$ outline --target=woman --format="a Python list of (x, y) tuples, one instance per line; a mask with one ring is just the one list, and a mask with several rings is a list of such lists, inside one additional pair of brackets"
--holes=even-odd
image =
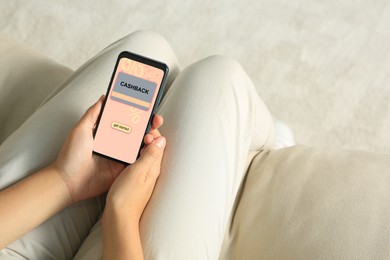
[[(273, 144), (273, 125), (271, 116), (258, 95), (252, 82), (240, 65), (233, 60), (220, 56), (212, 56), (195, 63), (180, 72), (176, 59), (170, 46), (161, 36), (149, 31), (138, 31), (112, 44), (85, 64), (45, 100), (30, 118), (0, 145), (0, 223), (1, 227), (0, 244), (3, 249), (0, 256), (20, 256), (32, 259), (70, 259), (89, 259), (102, 256), (103, 251), (105, 259), (206, 259), (217, 259), (219, 254), (237, 191), (250, 161), (259, 150), (270, 148)], [(154, 117), (152, 129), (144, 138), (146, 145), (140, 158), (132, 165), (128, 167), (92, 154), (92, 131), (102, 104), (103, 97), (82, 115), (91, 102), (105, 92), (117, 55), (125, 49), (166, 63), (171, 70), (158, 114)], [(108, 196), (99, 196), (108, 190)], [(97, 221), (103, 209), (102, 220)]]

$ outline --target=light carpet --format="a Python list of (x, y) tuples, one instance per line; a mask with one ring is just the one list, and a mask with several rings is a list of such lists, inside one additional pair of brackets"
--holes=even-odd
[(390, 51), (390, 2), (383, 0), (362, 1), (358, 0), (335, 1), (301, 0), (294, 1), (280, 0), (236, 1), (215, 0), (211, 1), (144, 1), (138, 0), (94, 1), (90, 0), (78, 1), (57, 0), (53, 1), (38, 0), (32, 1), (13, 0), (0, 2), (0, 33), (27, 44), (62, 64), (75, 69), (110, 43), (137, 29), (153, 29), (166, 37), (176, 52), (182, 67), (211, 54), (222, 54), (237, 59), (252, 78), (260, 95), (270, 109), (273, 115), (289, 124), (294, 132), (297, 143), (314, 146), (328, 146), (390, 153)]

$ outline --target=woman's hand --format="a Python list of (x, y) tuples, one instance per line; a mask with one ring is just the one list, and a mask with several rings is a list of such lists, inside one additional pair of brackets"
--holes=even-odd
[(102, 219), (103, 227), (104, 255), (104, 259), (144, 259), (139, 230), (139, 221), (154, 189), (156, 181), (160, 174), (161, 162), (166, 142), (165, 138), (161, 136), (157, 128), (162, 125), (162, 117), (155, 117), (153, 121), (155, 125), (148, 135), (145, 136), (144, 141), (146, 145), (141, 152), (141, 156), (135, 163), (123, 170), (111, 187), (107, 196), (106, 205)]
[(140, 158), (133, 164), (124, 169), (112, 185), (107, 196), (106, 211), (114, 211), (116, 215), (122, 216), (129, 221), (133, 221), (134, 223), (138, 223), (140, 219), (145, 207), (149, 200), (153, 191), (156, 181), (160, 174), (161, 162), (166, 143), (166, 139), (161, 136), (156, 126), (162, 126), (162, 117), (159, 117), (155, 119), (155, 126), (149, 134), (145, 136), (144, 141), (146, 145), (141, 152)]
[[(93, 147), (93, 129), (95, 128), (98, 116), (100, 112), (104, 98), (102, 95), (99, 100), (94, 105), (89, 108), (72, 130), (65, 141), (55, 162), (51, 165), (59, 174), (67, 186), (73, 202), (79, 201), (99, 195), (108, 190), (116, 178), (125, 167), (124, 165), (118, 162), (98, 156), (92, 153)], [(162, 116), (155, 116), (153, 121), (154, 125), (153, 132), (161, 125), (162, 120)], [(151, 134), (145, 135), (145, 140), (148, 141)]]
[(92, 154), (93, 146), (93, 131), (105, 96), (101, 96), (97, 102), (88, 109), (70, 133), (64, 143), (56, 160), (52, 165), (59, 172), (61, 177), (66, 184), (73, 201), (75, 202), (99, 195), (108, 190), (115, 179), (124, 168), (123, 164)]

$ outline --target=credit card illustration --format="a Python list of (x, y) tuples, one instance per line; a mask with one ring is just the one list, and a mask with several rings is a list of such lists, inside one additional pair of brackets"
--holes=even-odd
[(119, 72), (110, 97), (114, 100), (126, 104), (136, 107), (143, 110), (149, 110), (157, 85), (156, 83), (121, 72)]

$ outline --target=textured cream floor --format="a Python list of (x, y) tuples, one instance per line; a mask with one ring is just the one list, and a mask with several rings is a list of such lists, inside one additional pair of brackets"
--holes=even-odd
[(279, 0), (233, 1), (218, 0), (210, 1), (189, 1), (171, 0), (147, 2), (139, 0), (129, 1), (69, 1), (65, 0), (49, 1), (42, 0), (30, 1), (14, 0), (10, 1), (2, 0), (0, 4), (0, 33), (25, 43), (63, 64), (75, 69), (108, 44), (137, 29), (153, 29), (164, 35), (173, 46), (183, 67), (205, 56), (217, 53), (227, 55), (238, 59), (253, 79), (260, 94), (274, 115), (291, 125), (298, 143), (319, 146), (330, 146), (390, 153), (390, 2), (385, 0), (324, 1), (316, 0)]

